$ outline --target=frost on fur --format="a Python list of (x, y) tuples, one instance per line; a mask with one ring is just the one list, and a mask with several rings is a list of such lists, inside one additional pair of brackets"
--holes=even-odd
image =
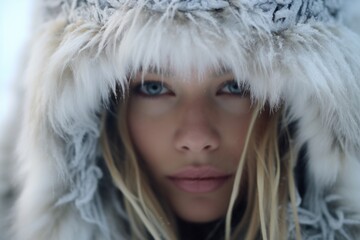
[[(230, 9), (217, 13), (202, 11), (190, 13), (163, 14), (141, 9), (120, 9), (111, 15), (106, 23), (79, 21), (69, 23), (66, 19), (59, 18), (45, 26), (45, 31), (37, 38), (26, 76), (26, 112), (19, 146), (28, 146), (20, 149), (21, 177), (24, 187), (18, 202), (16, 227), (21, 230), (19, 239), (55, 239), (56, 231), (64, 233), (71, 240), (75, 231), (71, 225), (73, 221), (57, 223), (58, 218), (81, 220), (82, 236), (86, 238), (110, 239), (116, 217), (107, 218), (108, 207), (116, 200), (104, 201), (98, 190), (98, 182), (102, 180), (104, 172), (96, 162), (99, 131), (99, 114), (107, 107), (109, 96), (118, 87), (125, 91), (130, 80), (129, 76), (141, 70), (154, 69), (170, 69), (183, 79), (189, 81), (201, 80), (203, 73), (210, 68), (216, 69), (227, 68), (232, 70), (238, 82), (249, 85), (252, 100), (263, 104), (267, 103), (274, 108), (284, 103), (290, 110), (290, 117), (299, 121), (301, 127), (309, 129), (299, 132), (296, 139), (299, 145), (311, 142), (314, 146), (309, 151), (309, 174), (317, 180), (317, 190), (332, 184), (340, 177), (346, 186), (346, 172), (337, 156), (360, 153), (360, 113), (354, 110), (360, 106), (360, 67), (360, 37), (336, 24), (315, 23), (299, 25), (278, 33), (273, 33), (266, 22), (260, 16), (256, 21), (245, 11), (240, 14)], [(189, 79), (194, 68), (199, 74), (199, 79)], [(331, 166), (324, 171), (323, 165)], [(319, 133), (315, 136), (312, 128)]]

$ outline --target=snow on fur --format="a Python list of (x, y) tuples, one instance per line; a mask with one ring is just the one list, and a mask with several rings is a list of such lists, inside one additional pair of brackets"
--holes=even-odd
[[(97, 184), (103, 177), (103, 172), (96, 161), (99, 132), (99, 113), (105, 109), (110, 95), (118, 85), (125, 91), (129, 83), (128, 76), (141, 69), (145, 71), (150, 68), (162, 69), (167, 68), (189, 81), (205, 80), (201, 77), (208, 68), (220, 69), (224, 67), (232, 69), (237, 80), (249, 86), (253, 100), (262, 103), (268, 102), (274, 108), (283, 103), (290, 109), (291, 118), (298, 120), (299, 128), (296, 139), (298, 145), (309, 144), (308, 179), (314, 179), (316, 192), (335, 185), (340, 189), (348, 189), (335, 192), (354, 205), (360, 213), (360, 205), (352, 200), (351, 191), (359, 192), (360, 187), (352, 184), (353, 174), (348, 176), (352, 167), (360, 170), (354, 156), (359, 153), (360, 113), (354, 110), (360, 106), (359, 90), (360, 62), (360, 38), (340, 25), (319, 23), (298, 25), (279, 33), (272, 33), (265, 21), (251, 19), (245, 11), (240, 14), (229, 9), (217, 14), (210, 12), (176, 13), (156, 13), (140, 8), (119, 10), (110, 16), (106, 24), (80, 21), (69, 23), (61, 17), (48, 23), (36, 39), (26, 75), (26, 110), (19, 147), (21, 172), (19, 178), (23, 189), (17, 204), (17, 217), (15, 226), (18, 239), (111, 239), (122, 234), (115, 228), (127, 219), (119, 218), (116, 213), (110, 214), (109, 208), (117, 199), (106, 200), (100, 195)], [(194, 68), (199, 74), (199, 79), (188, 79)]]

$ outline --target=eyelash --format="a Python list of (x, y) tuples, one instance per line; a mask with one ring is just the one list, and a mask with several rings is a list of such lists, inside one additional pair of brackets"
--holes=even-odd
[[(135, 85), (134, 90), (135, 93), (145, 97), (153, 97), (151, 98), (167, 95), (173, 95), (173, 94), (169, 88), (163, 82), (157, 81), (145, 81), (142, 83), (138, 83), (140, 84)], [(160, 92), (159, 94), (152, 94), (148, 92), (145, 92), (150, 90), (151, 84), (155, 84), (155, 86), (161, 87)], [(165, 93), (162, 93), (164, 89), (167, 89)]]
[[(236, 81), (234, 80), (230, 80), (223, 83), (221, 87), (217, 93), (219, 95), (224, 94), (240, 96), (240, 97), (247, 96), (248, 94), (248, 87), (247, 89), (246, 85), (240, 84)], [(235, 89), (239, 92), (234, 93), (233, 91), (232, 93), (230, 89), (229, 89), (231, 85), (235, 86), (239, 89)], [(225, 88), (226, 86), (228, 91), (224, 92), (219, 92)]]
[[(153, 81), (149, 80), (142, 83), (140, 83), (134, 86), (133, 91), (137, 94), (141, 95), (145, 97), (149, 97), (153, 98), (163, 96), (170, 95), (174, 95), (174, 94), (163, 82), (157, 81)], [(231, 95), (240, 96), (242, 97), (247, 95), (248, 91), (246, 87), (242, 85), (240, 85), (234, 80), (229, 80), (222, 84), (220, 89), (218, 90), (216, 94), (219, 95)], [(154, 88), (155, 87), (162, 87), (158, 90), (161, 92), (152, 94), (149, 91), (152, 84)], [(232, 83), (233, 87), (234, 87), (234, 85), (239, 88), (237, 93), (231, 92), (230, 88)], [(227, 87), (227, 91), (220, 91), (222, 90)], [(164, 90), (165, 88), (165, 93), (163, 92)]]

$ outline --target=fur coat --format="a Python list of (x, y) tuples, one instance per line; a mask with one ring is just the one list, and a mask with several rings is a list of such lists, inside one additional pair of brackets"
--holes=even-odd
[[(281, 103), (286, 107), (284, 124), (294, 123), (294, 145), (300, 154), (293, 168), (298, 184), (298, 211), (303, 239), (360, 239), (360, 35), (360, 0), (197, 0), (185, 1), (162, 0), (37, 0), (38, 13), (34, 21), (34, 29), (24, 73), (18, 83), (18, 106), (6, 124), (2, 125), (0, 140), (0, 239), (32, 240), (95, 239), (128, 239), (124, 228), (127, 218), (119, 202), (119, 194), (113, 186), (99, 155), (99, 115), (107, 106), (110, 93), (118, 86), (126, 88), (128, 70), (151, 66), (171, 66), (180, 74), (187, 73), (194, 65), (202, 72), (208, 66), (217, 66), (224, 64), (234, 70), (235, 77), (249, 84), (253, 99), (267, 101), (274, 109)], [(289, 221), (289, 237), (293, 237), (294, 225)]]

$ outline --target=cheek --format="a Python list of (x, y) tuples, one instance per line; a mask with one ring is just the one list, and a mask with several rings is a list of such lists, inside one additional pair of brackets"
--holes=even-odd
[(143, 117), (151, 119), (155, 119), (167, 114), (172, 111), (177, 102), (177, 98), (167, 97), (165, 96), (157, 98), (150, 98), (138, 96), (135, 95), (130, 98), (129, 108), (132, 112), (134, 114), (138, 115), (139, 117)]
[[(135, 96), (130, 99), (128, 108), (127, 119), (127, 123), (129, 127), (130, 131), (130, 135), (133, 139), (136, 147), (139, 143), (142, 145), (146, 145), (151, 143), (155, 141), (160, 141), (165, 132), (168, 127), (167, 120), (166, 120), (172, 106), (172, 101), (168, 101), (152, 99), (150, 100)], [(148, 142), (149, 139), (153, 141)]]
[(250, 98), (246, 97), (245, 97), (224, 96), (224, 97), (218, 99), (216, 102), (219, 108), (220, 109), (226, 114), (233, 117), (237, 117), (241, 119), (245, 117), (250, 113), (252, 109), (251, 106), (251, 102)]
[(253, 110), (250, 98), (224, 97), (219, 99), (216, 103), (218, 107), (218, 119), (216, 124), (223, 137), (222, 142), (226, 147), (228, 151), (238, 156), (241, 155), (248, 131), (253, 114)]
[(156, 126), (155, 126), (145, 119), (137, 117), (131, 114), (129, 114), (128, 123), (129, 129), (129, 133), (134, 146), (135, 146), (136, 150), (138, 150), (142, 156), (150, 156), (155, 152), (157, 151), (156, 146), (160, 145), (160, 142), (158, 145), (157, 142), (162, 140), (160, 136), (156, 134), (157, 130)]
[(221, 129), (218, 131), (221, 131), (223, 139), (222, 140), (223, 146), (225, 150), (229, 155), (233, 156), (231, 162), (233, 165), (237, 165), (243, 151), (249, 129), (250, 124), (253, 112), (249, 110), (246, 114), (234, 115), (225, 115), (222, 120), (222, 123), (219, 124)]
[[(166, 158), (166, 153), (165, 149), (170, 149), (170, 140), (169, 125), (166, 121), (156, 116), (160, 116), (153, 111), (142, 107), (132, 106), (130, 103), (127, 122), (128, 120), (129, 133), (134, 146), (136, 150), (140, 155), (143, 160), (147, 162), (150, 166), (153, 165), (159, 164), (164, 157)], [(159, 156), (164, 156), (162, 158)]]

